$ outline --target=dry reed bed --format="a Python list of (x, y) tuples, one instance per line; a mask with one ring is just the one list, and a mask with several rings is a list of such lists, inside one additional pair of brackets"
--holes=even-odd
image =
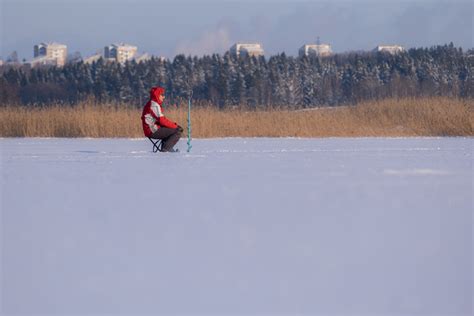
[[(300, 111), (275, 110), (261, 111), (228, 110), (222, 111), (212, 108), (194, 108), (192, 112), (192, 134), (194, 138), (231, 137), (336, 137), (385, 136), (472, 136), (473, 108), (473, 101), (443, 98), (426, 98), (420, 99), (385, 100), (365, 103), (350, 107), (324, 108)], [(140, 118), (142, 109), (132, 109), (126, 106), (98, 105), (85, 103), (75, 107), (53, 106), (42, 108), (6, 106), (0, 107), (0, 137), (143, 137)], [(184, 105), (181, 109), (165, 109), (166, 115), (186, 127), (187, 109)]]

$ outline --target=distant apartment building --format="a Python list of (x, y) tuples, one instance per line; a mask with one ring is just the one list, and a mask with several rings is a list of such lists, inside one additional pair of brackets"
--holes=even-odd
[(332, 50), (330, 45), (328, 44), (304, 44), (299, 50), (299, 57), (308, 56), (329, 56), (332, 54)]
[(402, 52), (406, 50), (401, 46), (397, 45), (379, 45), (372, 51), (377, 52), (387, 52), (391, 54), (396, 54)]
[(49, 65), (64, 66), (66, 62), (67, 58), (67, 46), (63, 44), (53, 42), (51, 43), (42, 43), (34, 46), (34, 59), (29, 63), (33, 66), (40, 65)]
[(4, 62), (1, 58), (0, 60), (0, 65), (1, 67), (4, 63)]
[(247, 56), (256, 56), (254, 57), (263, 56), (264, 54), (264, 50), (261, 44), (257, 43), (248, 44), (244, 43), (235, 43), (230, 49), (230, 53), (235, 56), (237, 57), (246, 55)]
[(113, 44), (104, 48), (104, 58), (107, 60), (111, 60), (116, 61), (122, 64), (129, 60), (132, 60), (137, 52), (138, 48), (135, 46), (130, 45), (122, 43), (118, 44)]
[[(111, 50), (109, 49), (107, 54), (106, 51), (108, 50), (104, 50), (104, 54), (100, 53), (97, 53), (88, 57), (84, 59), (83, 58), (83, 62), (87, 64), (91, 64), (98, 61), (101, 58), (103, 58), (107, 61), (117, 61), (123, 63), (127, 60), (131, 61), (132, 60), (136, 61), (137, 63), (146, 61), (151, 60), (153, 56), (147, 53), (140, 54), (134, 53), (133, 57), (131, 58), (127, 56), (129, 55), (121, 53), (123, 54), (120, 55), (120, 48), (118, 51), (118, 56), (122, 56), (122, 60), (118, 60), (115, 56), (116, 56), (116, 52), (112, 52), (113, 55), (111, 57)], [(163, 58), (165, 57), (159, 57), (161, 58), (159, 59)]]

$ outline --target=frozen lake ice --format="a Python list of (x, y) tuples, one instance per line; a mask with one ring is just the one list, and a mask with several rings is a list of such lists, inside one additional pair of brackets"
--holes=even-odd
[(193, 150), (188, 155), (184, 139), (178, 145), (182, 153), (151, 153), (151, 143), (142, 139), (90, 139), (2, 138), (1, 143), (1, 315), (195, 315), (296, 315), (472, 315), (473, 283), (473, 199), (472, 138), (338, 138), (316, 139), (280, 138), (193, 139)]

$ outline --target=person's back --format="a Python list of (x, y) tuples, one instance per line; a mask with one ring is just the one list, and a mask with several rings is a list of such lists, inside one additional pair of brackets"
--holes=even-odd
[(173, 147), (178, 141), (183, 130), (177, 123), (170, 120), (164, 116), (162, 106), (165, 96), (164, 97), (165, 89), (161, 87), (153, 87), (150, 91), (150, 99), (145, 105), (141, 116), (143, 129), (145, 136), (150, 138), (162, 140), (162, 151), (174, 151)]

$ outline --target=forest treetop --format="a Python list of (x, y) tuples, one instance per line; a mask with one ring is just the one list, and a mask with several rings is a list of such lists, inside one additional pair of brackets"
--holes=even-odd
[(466, 98), (474, 98), (474, 53), (472, 49), (466, 52), (452, 44), (425, 48), (413, 48), (398, 54), (379, 53), (370, 52), (337, 54), (326, 57), (293, 57), (282, 54), (271, 56), (268, 60), (263, 57), (235, 57), (229, 54), (198, 57), (178, 55), (172, 60), (153, 59), (137, 63), (133, 61), (124, 64), (105, 62), (102, 58), (91, 64), (81, 62), (68, 64), (63, 67), (0, 67), (0, 104), (33, 104), (46, 105), (54, 103), (75, 104), (92, 99), (100, 103), (113, 102), (141, 107), (147, 99), (150, 87), (160, 85), (166, 88), (167, 102), (178, 104), (187, 98), (192, 89), (194, 102), (223, 108), (239, 106), (299, 108), (353, 104), (363, 101), (387, 98), (440, 96)]

